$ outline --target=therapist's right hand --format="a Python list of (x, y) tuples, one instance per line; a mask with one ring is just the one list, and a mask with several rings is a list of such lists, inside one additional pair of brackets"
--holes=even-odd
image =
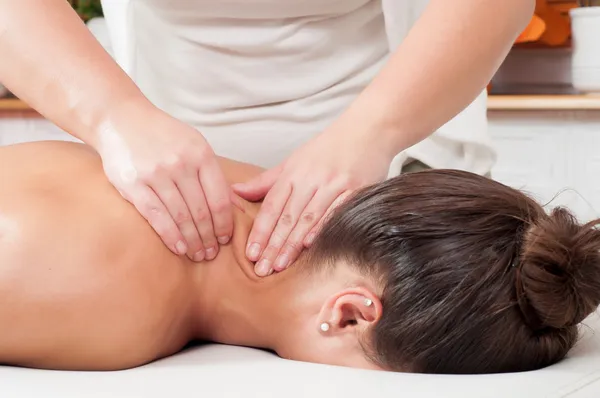
[(140, 213), (149, 223), (169, 249), (179, 255), (186, 255), (195, 262), (216, 258), (220, 244), (225, 244), (230, 240), (233, 229), (233, 222), (229, 188), (212, 148), (198, 131), (151, 106), (135, 106), (106, 121), (99, 124), (94, 146), (102, 158), (104, 170), (109, 180), (125, 199), (134, 205)]

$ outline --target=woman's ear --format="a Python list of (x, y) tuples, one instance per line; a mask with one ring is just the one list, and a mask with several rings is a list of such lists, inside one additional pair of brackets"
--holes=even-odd
[(328, 300), (323, 306), (319, 315), (318, 319), (320, 323), (318, 326), (323, 333), (333, 336), (343, 334), (354, 334), (359, 331), (363, 331), (367, 328), (373, 325), (380, 319), (382, 312), (382, 307), (380, 299), (367, 289), (360, 287), (355, 288), (349, 288), (339, 292)]

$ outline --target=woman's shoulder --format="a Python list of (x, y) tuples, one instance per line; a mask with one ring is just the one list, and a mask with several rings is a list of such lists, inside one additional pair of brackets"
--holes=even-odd
[(255, 177), (265, 170), (258, 166), (247, 163), (241, 162), (226, 158), (222, 157), (218, 157), (218, 161), (228, 182), (232, 183), (236, 183), (245, 182)]

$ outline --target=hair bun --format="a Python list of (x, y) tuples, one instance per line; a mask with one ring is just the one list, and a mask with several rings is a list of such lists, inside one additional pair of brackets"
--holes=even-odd
[(517, 288), (519, 304), (528, 324), (535, 330), (550, 328), (560, 329), (578, 324), (596, 309), (600, 303), (600, 232), (594, 228), (599, 220), (580, 225), (569, 211), (563, 208), (555, 208), (550, 215), (534, 220), (525, 234), (518, 265)]

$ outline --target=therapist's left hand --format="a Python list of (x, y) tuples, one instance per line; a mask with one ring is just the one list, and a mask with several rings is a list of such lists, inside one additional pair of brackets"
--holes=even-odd
[(355, 190), (382, 180), (387, 176), (388, 169), (393, 156), (385, 152), (382, 146), (374, 136), (369, 137), (365, 134), (353, 134), (345, 128), (333, 127), (316, 137), (297, 150), (285, 161), (275, 168), (266, 171), (254, 179), (246, 183), (234, 185), (233, 190), (244, 199), (252, 201), (264, 200), (250, 233), (246, 250), (246, 255), (250, 261), (256, 262), (255, 271), (258, 276), (268, 276), (274, 271), (282, 271), (293, 263), (304, 248), (310, 246), (326, 216)]

